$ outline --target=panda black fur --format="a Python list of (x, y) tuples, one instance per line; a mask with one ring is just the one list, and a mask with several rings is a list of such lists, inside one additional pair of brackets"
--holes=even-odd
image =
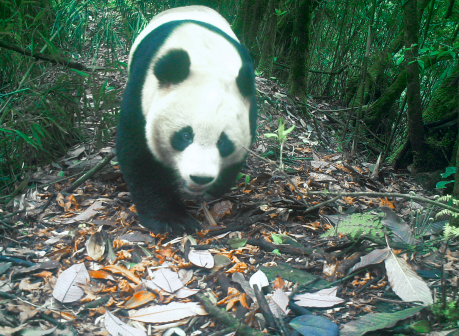
[(208, 193), (214, 196), (218, 196), (229, 190), (245, 161), (247, 151), (242, 147), (250, 147), (255, 136), (257, 113), (253, 69), (250, 57), (246, 50), (238, 41), (227, 22), (215, 11), (203, 6), (191, 6), (167, 10), (155, 16), (134, 42), (129, 59), (129, 77), (123, 98), (116, 146), (119, 163), (128, 185), (142, 225), (154, 232), (194, 230), (198, 223), (187, 213), (181, 198), (182, 191), (197, 195)]

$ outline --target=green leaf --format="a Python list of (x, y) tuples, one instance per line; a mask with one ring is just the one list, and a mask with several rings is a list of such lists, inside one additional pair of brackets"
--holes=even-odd
[(278, 245), (278, 244), (282, 244), (282, 238), (278, 235), (274, 233), (272, 233), (272, 239), (274, 243)]
[(272, 253), (277, 255), (281, 255), (280, 251), (277, 249), (276, 249), (272, 251)]
[(441, 181), (436, 184), (436, 189), (441, 189), (446, 188), (446, 185), (450, 183), (454, 183), (455, 181), (456, 180), (451, 180), (449, 181)]
[(245, 177), (245, 185), (248, 185), (250, 181), (250, 175), (247, 174)]
[(446, 178), (456, 173), (456, 167), (447, 167), (444, 174), (443, 172), (441, 175), (444, 178)]
[(82, 76), (89, 77), (90, 75), (82, 71), (75, 69), (71, 69), (69, 70), (73, 71)]
[(15, 130), (15, 134), (16, 133), (22, 138), (30, 145), (36, 148), (36, 144), (35, 143), (30, 137), (18, 130)]
[(344, 326), (340, 331), (340, 336), (356, 336), (363, 335), (368, 332), (379, 330), (392, 327), (399, 321), (410, 317), (418, 313), (423, 309), (427, 307), (424, 306), (417, 306), (393, 313), (373, 313), (361, 316), (346, 324)]
[(423, 61), (419, 59), (418, 62), (419, 65), (422, 70), (424, 70), (424, 68), (425, 66)]
[(420, 333), (428, 333), (432, 331), (432, 328), (429, 321), (425, 320), (420, 320), (422, 321), (418, 321), (410, 325), (409, 327)]
[(328, 336), (338, 336), (340, 333), (338, 325), (322, 316), (318, 316), (309, 314), (296, 317), (290, 321), (289, 325), (302, 335), (310, 335), (317, 336), (315, 335)]
[(243, 247), (246, 245), (248, 238), (233, 238), (229, 240), (228, 243), (232, 249), (236, 249), (242, 247)]
[(397, 66), (401, 64), (404, 60), (404, 56), (403, 55), (396, 60), (396, 64)]
[(286, 135), (293, 131), (293, 130), (295, 127), (295, 125), (294, 125), (288, 129), (284, 132), (284, 135)]

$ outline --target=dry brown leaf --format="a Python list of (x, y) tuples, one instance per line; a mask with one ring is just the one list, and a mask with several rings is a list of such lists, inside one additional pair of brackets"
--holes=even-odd
[(21, 305), (15, 305), (11, 303), (7, 303), (6, 308), (7, 311), (14, 313), (19, 313), (19, 317), (22, 324), (23, 323), (32, 318), (38, 313), (38, 310), (31, 306)]
[(241, 293), (236, 289), (232, 287), (228, 287), (228, 296), (216, 303), (219, 305), (226, 304), (226, 310), (229, 311), (233, 308), (235, 308), (235, 304), (239, 302), (246, 308), (249, 309), (247, 302), (246, 294), (245, 293)]
[(148, 291), (144, 290), (136, 293), (127, 301), (124, 308), (127, 309), (134, 309), (139, 307), (154, 300), (157, 297), (152, 293)]
[(53, 273), (52, 273), (48, 271), (41, 271), (43, 272), (33, 274), (34, 276), (44, 278), (49, 278), (53, 276)]
[(137, 284), (139, 284), (141, 281), (134, 273), (127, 269), (121, 266), (117, 265), (108, 265), (104, 267), (103, 270), (106, 270), (116, 274), (120, 274)]
[(38, 282), (33, 284), (30, 283), (30, 278), (26, 278), (22, 279), (19, 285), (19, 289), (22, 290), (29, 291), (33, 291), (39, 289), (43, 284), (42, 282)]
[(227, 215), (231, 214), (231, 212), (233, 205), (230, 201), (226, 200), (221, 202), (217, 203), (211, 208), (210, 212), (213, 217), (217, 222)]
[(112, 275), (112, 274), (106, 271), (102, 270), (90, 270), (89, 273), (90, 277), (96, 279), (101, 279), (110, 280), (114, 281), (115, 279)]
[(283, 289), (285, 285), (285, 281), (280, 277), (276, 277), (276, 278), (273, 284), (273, 288), (276, 289)]
[(385, 199), (379, 198), (380, 202), (380, 207), (388, 207), (392, 209), (395, 209), (395, 200), (391, 202), (392, 201), (389, 201), (387, 197)]

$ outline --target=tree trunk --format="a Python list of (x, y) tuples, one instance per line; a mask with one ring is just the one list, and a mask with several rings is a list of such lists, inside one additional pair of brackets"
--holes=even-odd
[(307, 79), (308, 69), (307, 65), (309, 58), (310, 32), (311, 14), (317, 3), (313, 0), (303, 0), (299, 5), (295, 18), (290, 57), (290, 61), (291, 67), (289, 75), (289, 90), (292, 95), (304, 100), (307, 98)]
[[(370, 57), (372, 66), (368, 70), (367, 74), (368, 78), (365, 87), (365, 92), (367, 93), (371, 91), (371, 87), (375, 85), (383, 74), (387, 67), (390, 61), (390, 56), (395, 54), (403, 47), (404, 43), (404, 31), (402, 27), (402, 30), (392, 41), (386, 48), (380, 51), (377, 51)], [(418, 7), (417, 12), (419, 20), (422, 16), (423, 12), (431, 0), (418, 0)], [(349, 94), (355, 95), (355, 97), (359, 97), (359, 94), (363, 87), (359, 87), (356, 91), (347, 93), (347, 97), (345, 101), (348, 106), (352, 106), (353, 97)]]
[(412, 150), (414, 167), (421, 170), (425, 170), (426, 161), (424, 160), (426, 153), (424, 126), (422, 116), (421, 98), (420, 93), (419, 65), (417, 61), (419, 45), (418, 33), (419, 31), (419, 23), (416, 9), (417, 5), (416, 0), (408, 0), (405, 4), (404, 14), (405, 32), (405, 47), (406, 45), (405, 57), (407, 64), (406, 68), (407, 92), (408, 132), (410, 139)]
[(261, 53), (258, 68), (266, 77), (270, 77), (273, 67), (275, 48), (275, 44), (277, 29), (277, 17), (275, 14), (275, 10), (278, 0), (269, 0), (265, 16), (265, 20), (263, 32), (263, 36)]
[[(388, 113), (394, 103), (400, 96), (405, 89), (407, 84), (407, 68), (400, 73), (390, 87), (386, 89), (383, 95), (377, 100), (371, 104), (366, 113), (367, 117), (367, 123), (373, 125), (379, 124), (382, 117), (383, 117), (384, 113)], [(443, 60), (451, 59), (451, 55), (445, 55), (438, 58), (435, 54), (434, 56), (426, 56), (421, 58), (421, 61), (424, 62), (424, 70)]]

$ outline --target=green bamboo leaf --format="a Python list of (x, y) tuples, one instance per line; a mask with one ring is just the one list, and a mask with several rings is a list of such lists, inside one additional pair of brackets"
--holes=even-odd
[(18, 130), (13, 131), (20, 136), (22, 138), (30, 145), (36, 148), (36, 145), (32, 139), (27, 135)]
[(293, 131), (293, 130), (295, 127), (295, 125), (293, 125), (293, 126), (286, 130), (284, 133), (286, 135)]
[(85, 77), (89, 77), (90, 75), (82, 71), (75, 69), (70, 69), (70, 70), (75, 72), (80, 75)]
[(41, 134), (40, 126), (37, 124), (32, 124), (31, 127), (32, 134), (37, 143), (40, 148), (43, 148), (43, 143), (42, 145), (41, 139), (40, 132)]

